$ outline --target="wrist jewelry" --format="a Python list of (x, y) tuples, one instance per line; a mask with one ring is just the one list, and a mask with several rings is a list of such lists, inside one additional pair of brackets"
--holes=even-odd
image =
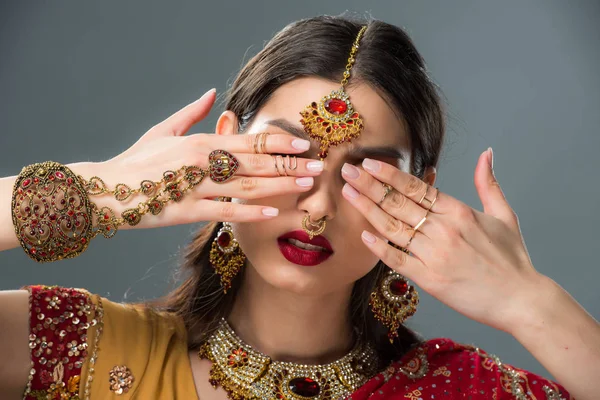
[[(201, 183), (206, 175), (210, 174), (211, 180), (220, 183), (232, 178), (240, 163), (234, 156), (223, 150), (216, 150), (209, 155), (209, 169), (205, 170), (195, 166), (184, 166), (176, 171), (165, 171), (160, 181), (143, 180), (138, 189), (133, 189), (122, 183), (117, 184), (114, 190), (109, 190), (103, 180), (96, 176), (87, 180), (71, 171), (67, 166), (53, 161), (32, 164), (23, 168), (14, 185), (11, 206), (14, 229), (22, 247), (29, 257), (38, 262), (47, 262), (76, 257), (86, 250), (90, 240), (101, 234), (106, 238), (112, 238), (123, 224), (133, 226), (138, 225), (145, 214), (158, 215), (169, 201), (178, 202), (182, 200), (185, 193)], [(98, 207), (88, 196), (111, 194), (119, 201), (124, 201), (137, 194), (142, 194), (149, 197), (146, 201), (140, 202), (136, 207), (125, 209), (118, 218), (110, 207)], [(226, 162), (230, 163), (229, 168), (223, 168)]]

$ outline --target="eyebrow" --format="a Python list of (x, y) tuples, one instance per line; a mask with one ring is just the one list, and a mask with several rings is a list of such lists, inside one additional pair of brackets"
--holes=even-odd
[[(362, 146), (352, 142), (352, 146), (349, 151), (349, 155), (352, 157), (361, 158), (375, 158), (382, 157), (398, 159), (405, 162), (405, 155), (398, 149), (391, 146)], [(299, 138), (308, 140), (310, 138), (305, 131), (301, 128), (284, 119), (267, 120), (265, 124), (277, 127)]]

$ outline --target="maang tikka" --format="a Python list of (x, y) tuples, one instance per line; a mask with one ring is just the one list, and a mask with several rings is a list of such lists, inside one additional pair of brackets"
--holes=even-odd
[(359, 42), (367, 27), (363, 26), (360, 30), (352, 47), (344, 73), (340, 88), (323, 97), (319, 102), (313, 102), (302, 111), (300, 113), (302, 116), (301, 122), (306, 133), (312, 138), (320, 141), (320, 148), (319, 157), (323, 160), (327, 155), (330, 146), (334, 146), (345, 142), (349, 142), (353, 139), (359, 136), (363, 128), (363, 122), (359, 115), (354, 109), (349, 99), (348, 94), (344, 90), (350, 76), (350, 72), (355, 62), (355, 57), (359, 47)]

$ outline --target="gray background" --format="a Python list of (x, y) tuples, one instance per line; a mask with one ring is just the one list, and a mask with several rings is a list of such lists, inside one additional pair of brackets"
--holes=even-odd
[[(64, 163), (105, 160), (125, 150), (150, 127), (214, 86), (222, 93), (242, 64), (285, 24), (297, 19), (321, 14), (364, 13), (408, 29), (449, 102), (449, 135), (440, 170), (439, 188), (480, 210), (481, 206), (473, 184), (473, 172), (478, 154), (490, 145), (495, 149), (496, 175), (518, 216), (535, 268), (559, 282), (596, 318), (600, 318), (600, 274), (597, 261), (599, 210), (597, 169), (600, 146), (600, 79), (597, 74), (600, 63), (600, 1), (517, 1), (487, 2), (469, 1), (405, 1), (305, 0), (298, 2), (267, 1), (221, 2), (108, 1), (0, 2), (0, 176), (17, 175), (23, 165), (50, 159)], [(168, 290), (170, 277), (180, 258), (179, 252), (197, 227), (189, 225), (150, 230), (124, 231), (111, 240), (97, 239), (83, 256), (55, 264), (35, 264), (19, 248), (0, 254), (0, 290), (38, 283), (83, 287), (117, 301), (153, 298)], [(422, 292), (422, 303), (409, 325), (428, 337), (447, 336), (459, 341), (472, 343), (500, 356), (504, 361), (549, 377), (543, 367), (510, 336), (465, 318)], [(192, 131), (212, 132), (221, 107)]]

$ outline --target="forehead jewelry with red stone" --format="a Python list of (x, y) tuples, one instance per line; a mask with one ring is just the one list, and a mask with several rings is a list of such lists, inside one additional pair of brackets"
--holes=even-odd
[(363, 128), (363, 122), (359, 115), (354, 109), (347, 94), (344, 89), (348, 82), (350, 75), (350, 71), (354, 65), (356, 52), (358, 51), (360, 40), (364, 33), (367, 27), (363, 26), (359, 32), (352, 47), (344, 73), (340, 88), (323, 97), (319, 102), (313, 102), (300, 112), (302, 119), (300, 120), (306, 133), (312, 138), (320, 141), (320, 149), (319, 156), (322, 160), (327, 156), (329, 147), (348, 142), (359, 136)]

